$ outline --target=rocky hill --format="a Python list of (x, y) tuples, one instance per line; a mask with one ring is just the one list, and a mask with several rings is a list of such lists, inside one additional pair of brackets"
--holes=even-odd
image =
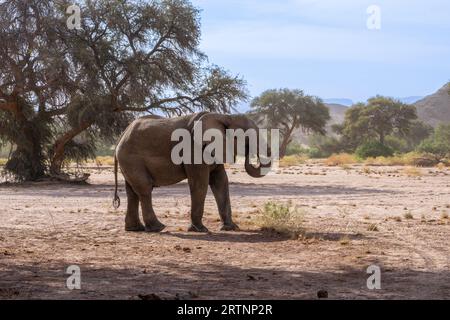
[(421, 120), (433, 126), (436, 126), (440, 123), (446, 122), (450, 122), (450, 83), (448, 83), (445, 85), (435, 93), (428, 96), (420, 100), (414, 104), (416, 106), (418, 115)]
[[(338, 104), (333, 104), (327, 103), (325, 104), (330, 110), (330, 115), (331, 119), (328, 121), (327, 126), (327, 132), (332, 133), (331, 127), (335, 124), (339, 124), (343, 122), (345, 117), (345, 113), (348, 108), (349, 107), (344, 105)], [(294, 134), (294, 140), (298, 143), (304, 144), (308, 144), (309, 136), (300, 130), (295, 130), (293, 136)]]

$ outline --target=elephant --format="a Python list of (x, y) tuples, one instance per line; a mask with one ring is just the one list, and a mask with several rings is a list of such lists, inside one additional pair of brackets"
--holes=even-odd
[[(245, 115), (233, 115), (208, 112), (203, 112), (171, 118), (165, 118), (157, 116), (145, 116), (132, 122), (123, 133), (116, 147), (114, 159), (115, 190), (114, 199), (117, 208), (121, 203), (117, 192), (118, 185), (117, 174), (119, 166), (124, 177), (128, 202), (125, 220), (125, 231), (136, 231), (159, 232), (166, 227), (158, 219), (152, 207), (152, 192), (153, 188), (172, 185), (187, 179), (191, 198), (191, 224), (187, 230), (191, 232), (209, 232), (202, 222), (205, 200), (209, 184), (217, 204), (222, 225), (221, 230), (228, 231), (239, 230), (238, 226), (233, 222), (230, 201), (228, 177), (223, 163), (202, 164), (175, 164), (171, 159), (171, 151), (177, 142), (170, 140), (174, 130), (182, 128), (191, 132), (197, 123), (202, 123), (203, 129), (219, 129), (222, 133), (227, 129), (258, 129), (257, 125)], [(261, 163), (258, 151), (256, 155), (259, 162), (255, 165), (250, 163), (247, 138), (245, 152), (245, 171), (252, 177), (259, 178), (265, 175), (261, 169), (271, 168), (270, 154), (266, 159), (266, 164)], [(139, 218), (139, 202), (140, 203), (144, 225)]]

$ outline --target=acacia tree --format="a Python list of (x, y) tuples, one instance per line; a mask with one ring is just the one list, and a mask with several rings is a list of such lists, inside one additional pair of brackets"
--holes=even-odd
[(4, 100), (0, 104), (0, 136), (16, 146), (5, 168), (14, 173), (20, 173), (23, 179), (35, 179), (45, 173), (45, 157), (43, 148), (44, 144), (50, 143), (52, 130), (50, 124), (54, 110), (63, 95), (66, 78), (64, 59), (64, 48), (55, 33), (50, 26), (55, 15), (54, 7), (43, 1), (3, 1), (0, 5), (0, 64), (0, 98)]
[[(115, 138), (133, 118), (144, 113), (163, 113), (170, 115), (202, 110), (229, 112), (238, 101), (246, 98), (245, 84), (242, 79), (228, 75), (222, 68), (206, 65), (206, 56), (198, 49), (200, 37), (199, 13), (189, 2), (180, 0), (144, 1), (85, 1), (80, 3), (82, 21), (81, 30), (67, 29), (65, 11), (71, 3), (67, 1), (11, 0), (0, 4), (0, 42), (9, 44), (0, 49), (0, 58), (9, 63), (0, 67), (0, 95), (7, 103), (0, 103), (0, 136), (16, 145), (16, 149), (5, 168), (23, 179), (36, 179), (48, 172), (53, 175), (61, 175), (61, 168), (65, 157), (77, 158), (92, 155), (95, 149), (95, 139)], [(29, 136), (29, 139), (15, 138), (16, 134)], [(27, 148), (22, 146), (26, 140)]]
[(294, 130), (300, 128), (305, 132), (312, 132), (321, 134), (325, 134), (325, 125), (330, 118), (329, 109), (325, 106), (320, 98), (312, 96), (306, 95), (301, 90), (275, 89), (266, 91), (252, 101), (251, 106), (259, 122), (265, 122), (269, 128), (275, 128), (280, 130), (281, 143), (280, 148), (280, 157), (285, 156), (288, 144), (292, 141), (292, 137)]
[(398, 136), (405, 136), (410, 130), (414, 122), (417, 118), (416, 109), (414, 106), (405, 104), (397, 100), (387, 97), (377, 96), (368, 100), (367, 104), (361, 103), (357, 104), (346, 111), (345, 119), (343, 124), (334, 128), (342, 135), (343, 142), (349, 150), (353, 150), (363, 142), (368, 140), (377, 139), (381, 144), (385, 144), (385, 137), (395, 132)]

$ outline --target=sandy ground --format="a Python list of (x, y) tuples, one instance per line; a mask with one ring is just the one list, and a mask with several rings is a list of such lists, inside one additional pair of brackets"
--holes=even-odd
[[(186, 182), (154, 191), (154, 205), (160, 220), (169, 227), (161, 234), (124, 232), (124, 211), (126, 207), (126, 196), (121, 183), (122, 207), (116, 211), (112, 208), (113, 176), (111, 169), (91, 170), (90, 185), (84, 186), (43, 183), (0, 186), (0, 299), (52, 298), (73, 299), (133, 299), (157, 297), (171, 299), (254, 299), (316, 299), (318, 290), (327, 290), (330, 299), (410, 299), (423, 298), (450, 299), (450, 220), (444, 216), (450, 212), (450, 169), (421, 169), (417, 172), (398, 167), (371, 167), (370, 172), (359, 166), (341, 168), (316, 165), (304, 165), (283, 170), (282, 173), (256, 180), (239, 170), (229, 170), (234, 218), (243, 231), (233, 233), (219, 232), (220, 223), (212, 195), (208, 194), (204, 223), (212, 231), (208, 234), (186, 233), (190, 201)], [(254, 222), (260, 208), (270, 200), (280, 202), (290, 201), (304, 210), (305, 239), (295, 240), (262, 231)], [(77, 264), (81, 269), (81, 290), (66, 289), (66, 267)], [(368, 290), (366, 283), (370, 264), (381, 267), (381, 290)]]

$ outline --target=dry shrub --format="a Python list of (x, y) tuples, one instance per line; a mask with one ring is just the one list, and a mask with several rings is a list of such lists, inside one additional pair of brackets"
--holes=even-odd
[(104, 165), (108, 165), (110, 166), (114, 165), (114, 157), (108, 156), (99, 156), (95, 158), (95, 161), (96, 165), (100, 166)]
[[(440, 170), (444, 170), (446, 168), (446, 164), (445, 164), (441, 162), (435, 166)], [(0, 165), (1, 163), (1, 158), (0, 160)]]
[(350, 240), (351, 241), (348, 235), (344, 235), (339, 241), (340, 244), (342, 245), (346, 245), (350, 244)]
[(414, 218), (411, 212), (406, 212), (404, 215), (404, 217), (405, 219), (410, 220), (414, 219)]
[(341, 166), (345, 165), (354, 164), (358, 162), (358, 160), (356, 156), (349, 154), (345, 153), (342, 153), (338, 154), (334, 154), (328, 158), (324, 160), (324, 163), (329, 166)]
[(403, 154), (390, 157), (382, 157), (384, 156), (374, 158), (372, 157), (367, 158), (364, 162), (367, 165), (390, 166), (397, 166), (414, 165), (414, 164), (416, 160), (420, 155), (419, 154), (414, 152), (410, 152), (410, 153)]
[(0, 166), (4, 166), (6, 164), (7, 160), (8, 159), (2, 158), (0, 158)]
[(262, 230), (270, 231), (289, 236), (294, 239), (297, 239), (304, 234), (304, 229), (302, 226), (303, 222), (304, 212), (295, 207), (292, 206), (291, 202), (284, 204), (272, 202), (267, 202), (262, 210), (260, 210), (261, 216), (259, 220), (259, 225)]
[(282, 167), (288, 167), (301, 165), (305, 163), (308, 158), (307, 156), (293, 155), (289, 155), (291, 156), (286, 156), (282, 158), (279, 162), (279, 166)]
[(363, 171), (364, 174), (371, 174), (371, 172), (372, 172), (370, 168), (366, 166), (364, 166), (362, 171)]
[(413, 177), (417, 177), (422, 176), (422, 172), (419, 168), (413, 167), (408, 167), (404, 169), (403, 168), (403, 173), (408, 176)]

